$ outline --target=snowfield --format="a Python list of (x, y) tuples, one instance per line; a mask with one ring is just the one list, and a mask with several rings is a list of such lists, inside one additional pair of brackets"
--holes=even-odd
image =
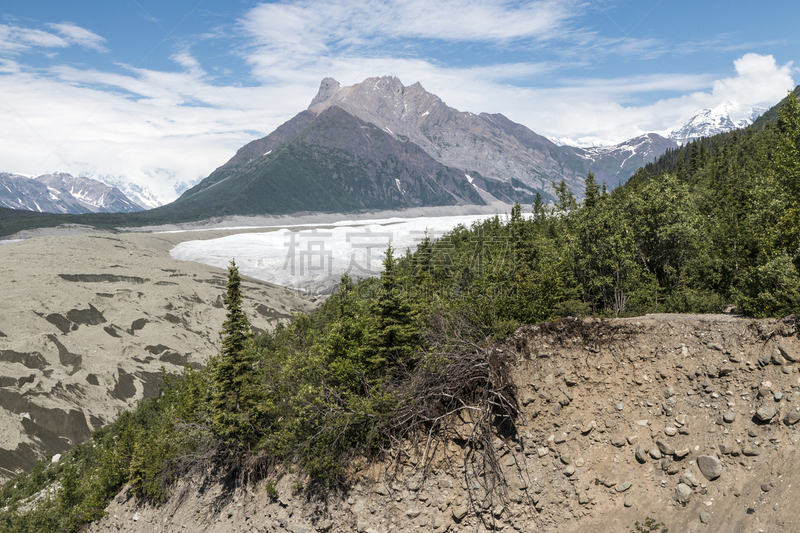
[(414, 250), (427, 233), (433, 238), (439, 238), (460, 224), (467, 226), (496, 215), (476, 215), (437, 217), (423, 217), (411, 219), (393, 218), (377, 220), (343, 221), (330, 224), (286, 226), (261, 233), (243, 233), (216, 239), (183, 242), (171, 250), (170, 255), (177, 260), (193, 261), (226, 269), (230, 260), (234, 258), (241, 273), (254, 278), (291, 288), (318, 294), (330, 292), (346, 271), (353, 279), (380, 275), (387, 245), (391, 243), (396, 250), (395, 257), (402, 256), (408, 249)]

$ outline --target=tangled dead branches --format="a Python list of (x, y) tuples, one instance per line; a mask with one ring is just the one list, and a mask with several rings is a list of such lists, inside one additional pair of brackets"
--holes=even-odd
[(517, 398), (517, 389), (509, 371), (510, 362), (507, 352), (490, 346), (488, 342), (475, 340), (475, 330), (460, 316), (435, 316), (428, 334), (427, 345), (432, 347), (427, 353), (422, 366), (409, 381), (402, 405), (395, 413), (391, 435), (391, 454), (395, 468), (411, 456), (407, 448), (410, 442), (418, 461), (417, 465), (425, 474), (436, 456), (451, 464), (456, 460), (446, 449), (447, 442), (455, 442), (461, 449), (461, 468), (473, 506), (493, 507), (498, 502), (507, 503), (507, 481), (500, 463), (497, 443), (516, 436), (518, 420), (525, 423)]

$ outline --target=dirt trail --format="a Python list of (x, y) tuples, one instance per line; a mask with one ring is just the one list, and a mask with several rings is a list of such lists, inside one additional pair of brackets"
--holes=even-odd
[(464, 450), (451, 441), (428, 476), (422, 477), (413, 460), (404, 466), (402, 479), (386, 480), (381, 464), (363, 470), (348, 493), (310, 499), (291, 490), (297, 478), (287, 474), (278, 484), (279, 498), (271, 498), (263, 484), (238, 489), (207, 478), (183, 480), (178, 495), (161, 509), (138, 504), (123, 491), (108, 508), (108, 516), (89, 529), (96, 532), (119, 531), (280, 531), (305, 532), (468, 531), (621, 532), (652, 515), (672, 532), (799, 532), (800, 520), (794, 506), (800, 491), (800, 468), (795, 460), (800, 416), (800, 344), (794, 319), (756, 321), (725, 315), (650, 315), (631, 319), (572, 319), (523, 328), (496, 349), (515, 357), (514, 377), (527, 424), (514, 439), (495, 441), (510, 491), (506, 500), (485, 507), (480, 500), (471, 506), (461, 460)]

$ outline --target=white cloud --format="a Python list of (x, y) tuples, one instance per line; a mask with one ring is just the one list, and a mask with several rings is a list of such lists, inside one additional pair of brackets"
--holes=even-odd
[(103, 44), (106, 39), (86, 29), (70, 23), (52, 23), (47, 25), (62, 35), (68, 42), (82, 47), (99, 51), (105, 51)]
[(0, 53), (9, 53), (14, 54), (29, 50), (34, 47), (53, 48), (66, 48), (69, 44), (65, 39), (50, 33), (40, 30), (0, 24)]
[(761, 55), (753, 53), (749, 53), (734, 61), (737, 76), (718, 80), (713, 85), (713, 97), (722, 101), (727, 100), (761, 106), (770, 106), (786, 96), (786, 92), (794, 87), (792, 61), (780, 67), (772, 55)]

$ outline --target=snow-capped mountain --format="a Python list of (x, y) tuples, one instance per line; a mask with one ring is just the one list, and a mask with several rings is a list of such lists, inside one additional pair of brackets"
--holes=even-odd
[(584, 149), (616, 145), (613, 141), (591, 136), (589, 137), (581, 137), (577, 139), (573, 139), (568, 137), (564, 137), (558, 138), (549, 136), (546, 138), (558, 146), (567, 146)]
[(99, 181), (83, 177), (74, 177), (69, 174), (62, 173), (46, 174), (33, 178), (7, 173), (0, 173), (0, 206), (14, 209), (41, 212), (78, 214), (104, 212), (132, 212), (141, 211), (142, 207), (128, 199), (122, 192)]
[(743, 105), (733, 102), (727, 101), (712, 109), (703, 109), (690, 118), (683, 126), (671, 132), (668, 137), (681, 145), (703, 137), (708, 137), (748, 126), (754, 122), (766, 110), (763, 108)]
[(136, 184), (122, 177), (116, 176), (99, 175), (94, 178), (112, 187), (119, 189), (130, 200), (146, 210), (162, 206), (164, 204), (148, 187)]
[(590, 168), (596, 175), (598, 182), (605, 181), (611, 186), (624, 181), (639, 168), (665, 153), (667, 150), (678, 146), (675, 141), (654, 133), (648, 133), (615, 145), (590, 148), (583, 150), (583, 157), (591, 161)]

